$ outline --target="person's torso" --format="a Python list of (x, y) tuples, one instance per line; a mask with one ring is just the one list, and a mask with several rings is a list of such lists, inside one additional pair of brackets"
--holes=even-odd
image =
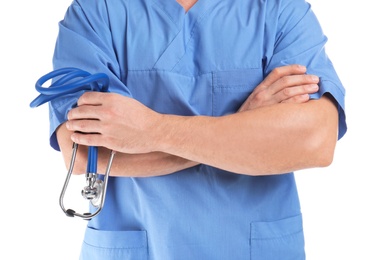
[[(118, 255), (134, 254), (135, 259), (251, 259), (255, 259), (259, 255), (288, 255), (293, 259), (302, 255), (303, 243), (302, 227), (299, 203), (293, 173), (275, 176), (253, 177), (226, 172), (206, 165), (201, 165), (169, 175), (149, 178), (110, 178), (105, 207), (98, 217), (90, 221), (86, 238), (87, 244), (108, 242), (113, 244), (110, 253)], [(175, 0), (165, 1), (159, 0), (153, 1), (136, 0), (132, 1), (107, 1), (114, 47), (121, 67), (121, 80), (129, 87), (133, 97), (158, 112), (182, 115), (197, 115), (220, 116), (234, 113), (263, 78), (264, 61), (271, 51), (274, 39), (269, 39), (265, 29), (266, 6), (263, 1), (198, 1), (186, 14)], [(292, 245), (290, 250), (283, 251), (286, 243)], [(112, 240), (102, 238), (111, 233)]]

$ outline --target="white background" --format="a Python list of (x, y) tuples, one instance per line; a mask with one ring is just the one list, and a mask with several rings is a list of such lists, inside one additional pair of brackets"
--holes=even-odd
[[(347, 90), (346, 100), (347, 120), (349, 129), (346, 135), (338, 144), (334, 162), (329, 168), (307, 170), (296, 173), (304, 217), (307, 260), (334, 260), (361, 259), (390, 260), (390, 208), (389, 162), (390, 132), (389, 125), (390, 111), (389, 106), (390, 88), (388, 79), (390, 74), (389, 33), (390, 18), (384, 0), (373, 0), (369, 1), (311, 0), (312, 5), (329, 39), (327, 50)], [(2, 86), (0, 109), (1, 145), (0, 216), (0, 259), (22, 259), (28, 256), (32, 259), (77, 259), (82, 241), (86, 221), (65, 217), (58, 204), (58, 198), (66, 174), (61, 155), (50, 148), (48, 142), (48, 113), (47, 105), (33, 109), (28, 104), (38, 95), (33, 86), (38, 78), (51, 70), (51, 60), (58, 28), (57, 23), (62, 19), (70, 0), (46, 0), (30, 1), (4, 1), (0, 8), (0, 54)], [(80, 182), (76, 191), (79, 200), (79, 192), (84, 183)]]

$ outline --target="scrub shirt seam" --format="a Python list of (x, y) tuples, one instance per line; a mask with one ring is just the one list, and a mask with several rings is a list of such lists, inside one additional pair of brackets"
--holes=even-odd
[(156, 5), (159, 9), (163, 11), (164, 13), (175, 26), (175, 27), (179, 29), (178, 25), (177, 24), (170, 13), (166, 11), (167, 10), (163, 8), (158, 2), (154, 1), (153, 0), (155, 6)]
[(98, 246), (88, 243), (84, 241), (83, 243), (91, 247), (96, 248), (108, 250), (125, 249), (141, 249), (146, 247), (146, 245), (137, 246), (129, 247), (108, 247)]
[[(320, 88), (320, 92), (319, 90), (320, 96), (320, 97), (324, 95), (326, 93), (328, 93), (334, 97), (337, 102), (340, 109), (344, 111), (345, 109), (345, 89), (339, 87), (339, 85), (335, 84), (333, 81), (329, 80), (321, 80), (322, 83), (327, 83), (331, 84), (336, 88), (333, 88), (334, 91), (331, 90), (333, 89), (325, 89), (325, 91), (323, 92), (321, 92), (321, 85)], [(333, 92), (336, 91), (340, 94), (340, 96)], [(341, 98), (341, 100), (338, 99)], [(344, 101), (343, 99), (344, 97)]]
[(122, 71), (133, 72), (158, 72), (171, 73), (185, 77), (194, 78), (208, 74), (212, 74), (216, 71), (210, 70), (211, 71), (206, 71), (199, 73), (195, 75), (188, 75), (174, 71), (165, 69), (156, 69), (152, 68), (150, 69), (130, 69), (124, 70)]
[(331, 84), (337, 88), (342, 95), (345, 95), (345, 89), (339, 87), (339, 85), (334, 83), (333, 81), (326, 79), (324, 80), (322, 80), (322, 82), (326, 82)]
[[(221, 72), (239, 71), (244, 70), (256, 70), (263, 69), (260, 67), (239, 67), (237, 68), (231, 68), (219, 70), (216, 69), (212, 70), (213, 69), (202, 71), (201, 70), (195, 75), (190, 75), (184, 74), (179, 72), (166, 69), (158, 69), (154, 68), (146, 69), (127, 69), (121, 70), (121, 74), (123, 74), (129, 72), (164, 72), (176, 74), (185, 77), (195, 78), (201, 76), (208, 74), (212, 74), (212, 76)], [(240, 84), (231, 84), (229, 85), (236, 86), (240, 86)], [(215, 79), (216, 83), (217, 82), (219, 80)], [(220, 76), (216, 76), (214, 77), (218, 77)]]
[(185, 44), (186, 50), (182, 56), (178, 58), (177, 62), (174, 65), (171, 70), (175, 70), (174, 69), (180, 62), (183, 58), (187, 52), (187, 47), (188, 45), (192, 40), (194, 38), (195, 30), (199, 28), (200, 23), (205, 19), (206, 13), (211, 12), (209, 11), (213, 8), (211, 7), (210, 7), (204, 11), (196, 20), (196, 21), (193, 26), (191, 30), (189, 39), (187, 40)]
[(295, 236), (303, 232), (303, 229), (300, 229), (300, 230), (287, 234), (279, 236), (263, 238), (258, 238), (252, 237), (251, 240), (256, 241), (265, 241), (276, 240), (285, 238)]

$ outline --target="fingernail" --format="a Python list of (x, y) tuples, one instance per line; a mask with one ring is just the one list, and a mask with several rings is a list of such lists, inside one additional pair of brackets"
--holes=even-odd
[(319, 78), (317, 76), (313, 75), (311, 77), (313, 81), (318, 82), (319, 80)]

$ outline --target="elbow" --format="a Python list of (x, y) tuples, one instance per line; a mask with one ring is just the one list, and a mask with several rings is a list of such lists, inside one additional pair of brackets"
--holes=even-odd
[(316, 110), (320, 112), (311, 117), (311, 124), (308, 124), (308, 129), (306, 129), (308, 134), (306, 139), (307, 143), (307, 149), (306, 151), (309, 159), (310, 157), (313, 163), (312, 167), (327, 167), (331, 165), (333, 161), (335, 152), (336, 144), (338, 140), (338, 112), (333, 99), (329, 96), (325, 96), (319, 100), (322, 100), (315, 103), (323, 106), (321, 107), (323, 108)]
[(306, 153), (312, 164), (311, 167), (327, 167), (331, 165), (333, 161), (334, 157), (337, 140), (337, 134), (326, 132), (328, 133), (319, 133), (315, 134), (310, 138), (308, 138)]
[(318, 152), (317, 161), (317, 167), (327, 167), (331, 165), (333, 161), (334, 157), (334, 150), (328, 149), (329, 150), (323, 149), (322, 149)]

